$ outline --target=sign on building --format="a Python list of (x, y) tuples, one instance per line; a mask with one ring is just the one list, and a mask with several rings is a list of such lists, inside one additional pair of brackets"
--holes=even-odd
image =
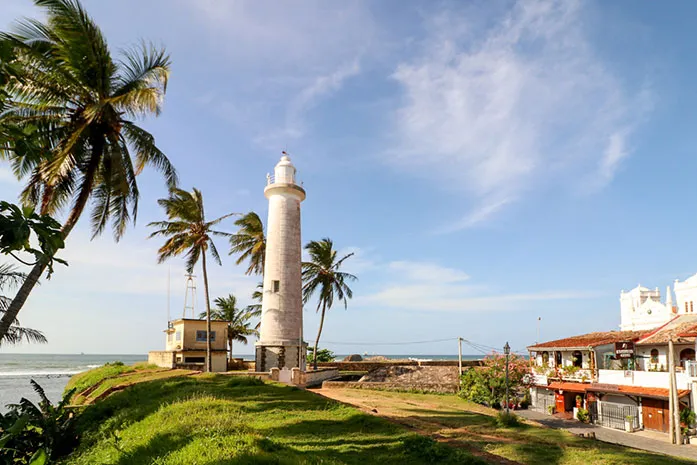
[(625, 359), (634, 357), (634, 343), (629, 341), (627, 342), (615, 342), (615, 354), (616, 358), (621, 359)]

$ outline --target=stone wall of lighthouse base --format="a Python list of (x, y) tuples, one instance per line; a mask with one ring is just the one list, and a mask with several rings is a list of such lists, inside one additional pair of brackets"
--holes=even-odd
[[(306, 361), (307, 343), (300, 346), (297, 340), (292, 342), (257, 342), (255, 345), (255, 362), (256, 366), (255, 370), (259, 372), (267, 372), (272, 368), (285, 368), (290, 369), (298, 367), (303, 371), (306, 370)], [(301, 351), (302, 359), (300, 357), (299, 351)], [(299, 361), (302, 363), (299, 367)]]

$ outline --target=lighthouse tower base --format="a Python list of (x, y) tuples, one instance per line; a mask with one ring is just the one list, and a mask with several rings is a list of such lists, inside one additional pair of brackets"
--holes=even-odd
[(306, 371), (306, 362), (307, 344), (303, 343), (301, 347), (297, 340), (292, 342), (257, 342), (255, 345), (255, 371), (260, 372), (264, 372), (268, 371), (272, 368), (277, 368), (281, 369), (285, 368), (290, 369), (299, 367), (301, 371)]

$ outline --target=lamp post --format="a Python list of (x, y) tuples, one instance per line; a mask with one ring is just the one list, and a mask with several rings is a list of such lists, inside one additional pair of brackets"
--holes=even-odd
[(506, 387), (505, 402), (506, 413), (509, 414), (509, 364), (510, 346), (507, 341), (504, 347), (504, 353), (506, 357), (505, 380)]

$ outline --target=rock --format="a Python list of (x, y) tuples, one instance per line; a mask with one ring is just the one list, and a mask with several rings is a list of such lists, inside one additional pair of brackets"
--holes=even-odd
[(363, 361), (363, 357), (359, 354), (352, 354), (348, 356), (347, 356), (342, 360), (345, 362), (358, 362)]

